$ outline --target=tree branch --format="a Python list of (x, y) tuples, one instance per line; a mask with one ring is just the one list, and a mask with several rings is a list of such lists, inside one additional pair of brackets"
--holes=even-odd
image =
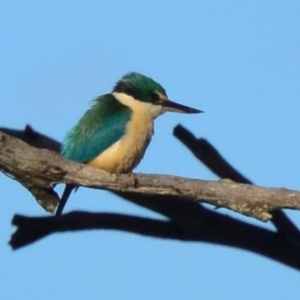
[(228, 180), (224, 180), (217, 182), (183, 178), (179, 177), (163, 175), (146, 175), (142, 174), (136, 175), (137, 185), (132, 185), (132, 179), (126, 175), (115, 176), (89, 166), (72, 162), (49, 150), (35, 148), (15, 138), (0, 132), (0, 168), (13, 176), (25, 186), (30, 187), (30, 191), (42, 191), (34, 193), (40, 203), (44, 201), (43, 195), (46, 195), (47, 203), (51, 199), (57, 199), (57, 195), (51, 190), (53, 186), (59, 183), (65, 183), (119, 192), (129, 192), (141, 195), (160, 195), (175, 196), (182, 199), (208, 203), (220, 207), (224, 207), (240, 213), (249, 216), (265, 221), (273, 217), (269, 212), (281, 208), (300, 209), (300, 192), (279, 188), (266, 188), (244, 184), (238, 184)]
[[(16, 140), (8, 141), (9, 137), (0, 134), (0, 165), (3, 171), (13, 176), (27, 187), (32, 186), (39, 192), (44, 190), (45, 194), (53, 192), (53, 187), (57, 182), (80, 183), (86, 186), (113, 190), (115, 194), (127, 200), (160, 213), (170, 219), (165, 221), (118, 214), (93, 214), (81, 212), (74, 212), (58, 217), (43, 217), (35, 218), (16, 215), (12, 223), (18, 227), (11, 240), (10, 244), (15, 249), (37, 240), (52, 233), (74, 230), (99, 229), (110, 229), (126, 231), (155, 237), (166, 238), (188, 241), (203, 241), (236, 247), (254, 252), (265, 256), (300, 270), (300, 237), (280, 234), (221, 214), (214, 210), (210, 210), (198, 203), (203, 195), (209, 195), (205, 201), (219, 205), (211, 199), (215, 192), (214, 184), (223, 188), (230, 187), (234, 190), (242, 187), (240, 196), (243, 197), (243, 192), (252, 194), (253, 198), (246, 196), (252, 207), (254, 201), (254, 207), (264, 205), (264, 198), (257, 202), (256, 194), (262, 191), (267, 194), (267, 207), (272, 199), (277, 203), (274, 207), (278, 207), (282, 204), (299, 208), (299, 192), (277, 189), (267, 189), (247, 186), (234, 184), (229, 181), (211, 182), (188, 180), (176, 177), (149, 175), (138, 175), (138, 188), (133, 188), (131, 179), (124, 175), (118, 178), (86, 166), (75, 164), (45, 150), (37, 152)], [(17, 133), (23, 140), (37, 147), (50, 149), (58, 152), (60, 147), (59, 143), (27, 127), (23, 131), (0, 128), (11, 135)], [(201, 148), (204, 162), (206, 157), (210, 157), (211, 164), (215, 162), (216, 170), (223, 167), (215, 153), (205, 146)], [(16, 155), (24, 159), (27, 165), (17, 166), (19, 162), (13, 159)], [(223, 175), (227, 178), (231, 178), (232, 170), (229, 165)], [(240, 197), (233, 197), (231, 204), (236, 203), (240, 204)], [(187, 147), (194, 152), (197, 143), (191, 144)], [(176, 127), (177, 133), (181, 131), (187, 129)], [(204, 192), (198, 191), (199, 186), (208, 191)], [(262, 211), (269, 216), (269, 212), (269, 208)], [(186, 135), (190, 138), (189, 142), (193, 142), (193, 136)], [(14, 165), (4, 165), (5, 160)], [(45, 198), (42, 194), (41, 198), (42, 204)], [(54, 193), (55, 202), (58, 198)], [(12, 146), (13, 151), (8, 150)]]
[[(226, 178), (239, 183), (249, 184), (253, 184), (252, 182), (238, 171), (228, 162), (225, 159), (208, 141), (202, 138), (197, 139), (193, 134), (179, 124), (174, 129), (173, 135), (178, 138), (194, 155), (194, 156), (206, 166), (214, 173), (221, 178)], [(274, 210), (272, 213), (272, 217), (271, 221), (274, 225), (280, 234), (286, 235), (294, 238), (300, 240), (300, 231), (286, 215), (283, 211), (279, 210)]]

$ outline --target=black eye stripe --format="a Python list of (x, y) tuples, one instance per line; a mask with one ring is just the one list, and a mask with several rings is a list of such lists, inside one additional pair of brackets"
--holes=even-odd
[(152, 97), (153, 102), (160, 102), (161, 101), (160, 97), (156, 92), (152, 92), (151, 95), (151, 99)]
[(163, 100), (158, 92), (153, 91), (153, 92), (148, 91), (144, 91), (140, 89), (133, 88), (128, 82), (124, 81), (119, 81), (115, 86), (113, 90), (113, 92), (124, 93), (137, 99), (144, 102), (150, 102), (154, 104), (160, 104)]
[(115, 87), (113, 91), (115, 92), (124, 93), (133, 97), (138, 100), (139, 96), (136, 90), (132, 88), (124, 82), (122, 81), (120, 81)]

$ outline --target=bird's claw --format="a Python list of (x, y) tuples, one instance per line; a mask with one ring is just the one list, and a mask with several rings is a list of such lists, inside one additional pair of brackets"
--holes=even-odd
[(133, 172), (130, 172), (129, 175), (132, 182), (132, 185), (135, 187), (133, 188), (137, 188), (138, 182), (138, 180), (136, 176)]

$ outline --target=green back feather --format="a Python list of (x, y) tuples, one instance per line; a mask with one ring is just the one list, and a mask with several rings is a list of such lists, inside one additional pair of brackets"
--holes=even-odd
[(83, 163), (86, 163), (92, 160), (109, 147), (120, 139), (125, 133), (127, 124), (131, 117), (132, 112), (130, 108), (122, 104), (111, 94), (107, 94), (97, 98), (94, 105), (85, 113), (78, 123), (68, 134), (63, 142), (61, 154), (65, 157), (71, 160)]

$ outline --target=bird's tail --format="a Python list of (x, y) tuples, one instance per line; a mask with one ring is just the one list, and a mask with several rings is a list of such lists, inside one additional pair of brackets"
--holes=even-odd
[(56, 210), (55, 216), (59, 216), (61, 215), (67, 201), (71, 193), (76, 187), (77, 186), (73, 185), (67, 184), (65, 188), (60, 201)]

